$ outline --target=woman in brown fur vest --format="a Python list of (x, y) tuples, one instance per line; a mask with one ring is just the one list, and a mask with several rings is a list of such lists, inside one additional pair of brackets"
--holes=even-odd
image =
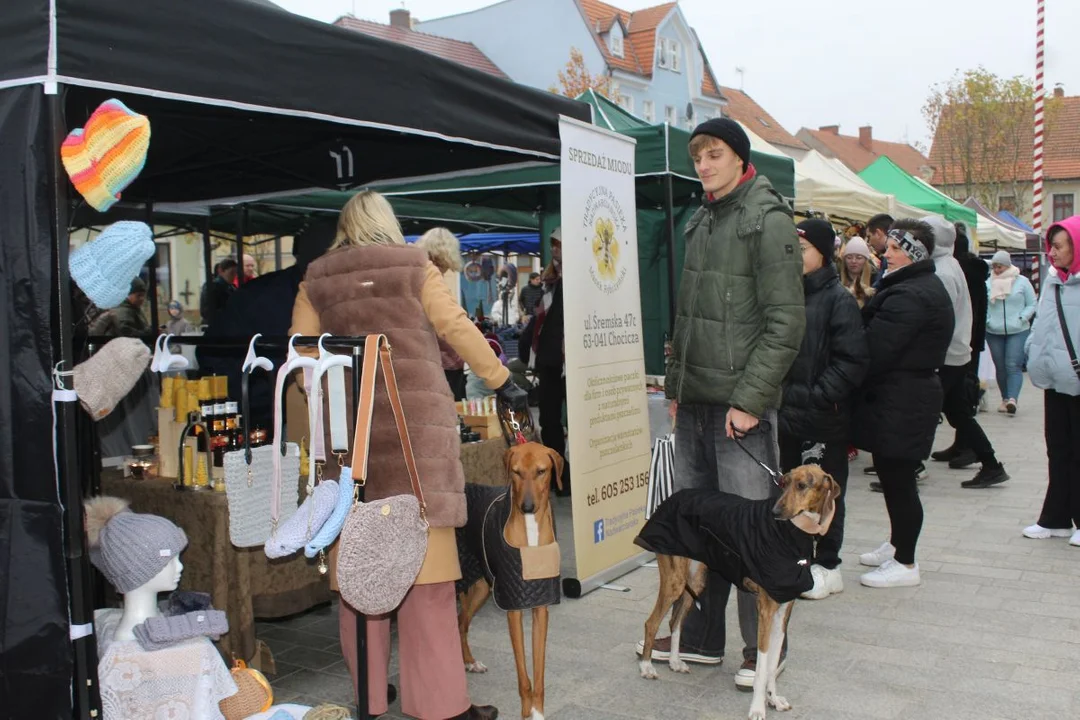
[[(438, 339), (446, 341), (492, 389), (514, 406), (524, 406), (526, 394), (511, 383), (508, 373), (454, 297), (423, 249), (407, 246), (390, 204), (376, 192), (359, 192), (342, 208), (336, 240), (329, 253), (309, 266), (295, 302), (291, 334), (361, 336), (373, 333), (386, 333), (394, 350), (394, 365), (431, 524), (427, 554), (417, 581), (396, 612), (398, 621), (402, 712), (422, 720), (482, 720), (497, 717), (497, 709), (470, 704), (457, 625), (454, 581), (461, 578), (454, 529), (465, 524), (466, 512), (457, 415), (442, 368)], [(377, 385), (366, 494), (369, 501), (412, 492), (381, 374)], [(387, 712), (387, 680), (390, 651), (390, 617), (367, 618), (369, 711), (374, 716)], [(343, 653), (355, 683), (356, 611), (340, 602), (340, 635)], [(330, 567), (337, 565), (334, 551)]]

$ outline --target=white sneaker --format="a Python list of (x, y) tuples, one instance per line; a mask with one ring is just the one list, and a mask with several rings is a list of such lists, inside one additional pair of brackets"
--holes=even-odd
[(876, 567), (881, 565), (895, 556), (895, 547), (889, 542), (885, 542), (880, 547), (873, 551), (868, 553), (863, 553), (860, 557), (860, 563), (867, 566)]
[(1072, 535), (1070, 541), (1070, 545), (1080, 547), (1080, 529), (1077, 529)]
[(912, 569), (890, 558), (883, 563), (880, 567), (861, 576), (860, 580), (863, 586), (877, 588), (908, 587), (921, 585), (921, 581), (919, 569), (917, 563)]
[(812, 600), (819, 600), (843, 591), (843, 582), (841, 572), (837, 569), (829, 569), (815, 563), (811, 568), (811, 573), (814, 580), (814, 585), (812, 589), (802, 594), (801, 598)]
[(1024, 529), (1022, 533), (1024, 537), (1031, 539), (1046, 539), (1058, 537), (1068, 537), (1072, 535), (1071, 544), (1075, 545), (1080, 543), (1076, 542), (1077, 536), (1068, 529), (1051, 529), (1045, 528), (1036, 523)]

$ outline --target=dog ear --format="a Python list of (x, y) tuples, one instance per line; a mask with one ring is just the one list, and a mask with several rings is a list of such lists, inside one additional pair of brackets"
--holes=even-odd
[(515, 455), (519, 446), (514, 444), (505, 451), (504, 456), (505, 474), (508, 481), (510, 478), (511, 472)]
[(560, 491), (563, 490), (562, 476), (564, 465), (564, 458), (557, 452), (550, 448), (545, 448), (551, 459), (553, 464), (553, 471), (555, 475), (556, 486)]
[(820, 528), (819, 535), (826, 535), (835, 514), (836, 506), (836, 502), (842, 492), (839, 484), (830, 474), (823, 474), (823, 480), (828, 484), (828, 488), (824, 496), (821, 507), (819, 524)]

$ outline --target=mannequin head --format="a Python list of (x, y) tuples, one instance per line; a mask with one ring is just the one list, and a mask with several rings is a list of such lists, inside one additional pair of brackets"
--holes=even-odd
[(178, 556), (174, 556), (162, 570), (147, 583), (131, 592), (144, 592), (156, 594), (163, 592), (170, 592), (174, 590), (178, 587), (181, 577), (183, 569), (183, 565)]

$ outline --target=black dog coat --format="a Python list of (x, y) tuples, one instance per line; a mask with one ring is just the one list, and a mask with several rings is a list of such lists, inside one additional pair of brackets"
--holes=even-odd
[(814, 549), (814, 537), (796, 527), (793, 523), (776, 519), (773, 514), (775, 499), (749, 500), (731, 494), (709, 490), (681, 490), (664, 501), (642, 528), (634, 543), (653, 553), (686, 557), (703, 563), (740, 589), (745, 589), (743, 580), (748, 577), (761, 587), (775, 600), (781, 603), (794, 600), (815, 585), (810, 570)]
[(511, 512), (511, 494), (508, 487), (466, 484), (467, 524), (455, 531), (463, 579), (456, 582), (456, 592), (463, 593), (483, 576), (491, 587), (495, 605), (505, 611), (530, 609), (561, 603), (561, 577), (532, 580), (524, 580), (520, 550), (506, 543), (503, 533)]

